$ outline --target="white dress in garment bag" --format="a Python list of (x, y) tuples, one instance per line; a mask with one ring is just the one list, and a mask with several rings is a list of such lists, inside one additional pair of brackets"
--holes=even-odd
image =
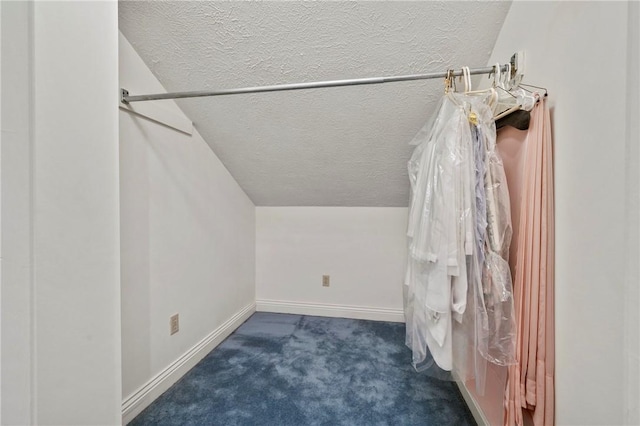
[[(418, 144), (409, 163), (409, 172), (412, 188), (408, 235), (410, 239), (408, 264), (406, 280), (407, 290), (406, 310), (407, 344), (413, 351), (413, 364), (418, 370), (431, 367), (429, 353), (440, 368), (447, 371), (452, 370), (452, 348), (451, 344), (452, 312), (460, 320), (466, 308), (467, 284), (466, 256), (473, 254), (474, 222), (472, 212), (475, 181), (473, 173), (471, 136), (467, 112), (449, 97), (444, 97), (437, 111), (436, 119), (420, 131), (413, 143)], [(431, 124), (431, 130), (425, 130)]]

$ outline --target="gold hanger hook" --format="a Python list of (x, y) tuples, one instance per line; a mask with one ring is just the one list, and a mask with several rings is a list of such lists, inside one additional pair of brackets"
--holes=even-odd
[(449, 92), (452, 87), (453, 74), (453, 70), (452, 69), (448, 69), (447, 72), (445, 79), (445, 93), (449, 93)]

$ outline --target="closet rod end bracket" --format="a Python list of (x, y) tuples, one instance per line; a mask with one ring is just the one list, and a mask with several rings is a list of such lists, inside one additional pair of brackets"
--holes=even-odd
[(120, 91), (120, 99), (121, 103), (125, 104), (129, 104), (128, 97), (129, 97), (129, 93), (128, 90), (121, 88)]
[(510, 79), (516, 79), (517, 76), (521, 81), (525, 71), (525, 51), (518, 51), (513, 54), (510, 60), (511, 68), (511, 74)]

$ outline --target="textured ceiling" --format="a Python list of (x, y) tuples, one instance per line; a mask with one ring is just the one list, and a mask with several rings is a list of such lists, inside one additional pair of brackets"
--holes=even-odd
[[(467, 65), (472, 67), (485, 66), (510, 5), (505, 2), (210, 2), (120, 1), (119, 6), (120, 29), (168, 91), (215, 89), (274, 84), (420, 73)], [(408, 143), (428, 118), (442, 92), (442, 80), (430, 80), (379, 85), (320, 89), (182, 100), (177, 102), (256, 206), (407, 206), (409, 191), (406, 163), (412, 151)]]

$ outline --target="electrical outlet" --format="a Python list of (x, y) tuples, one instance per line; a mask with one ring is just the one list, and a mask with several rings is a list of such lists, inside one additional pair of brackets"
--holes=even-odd
[(328, 275), (323, 275), (322, 278), (322, 285), (325, 287), (329, 287), (330, 285), (330, 276)]
[(170, 317), (170, 335), (176, 334), (179, 330), (179, 314), (175, 314)]

